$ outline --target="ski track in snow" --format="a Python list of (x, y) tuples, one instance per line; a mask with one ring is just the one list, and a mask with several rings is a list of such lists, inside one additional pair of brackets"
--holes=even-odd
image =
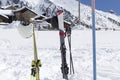
[[(16, 80), (25, 80), (30, 79), (31, 63), (31, 62), (33, 59), (33, 49), (32, 38), (26, 39), (24, 39), (21, 37), (16, 29), (9, 29), (11, 30), (6, 29), (2, 29), (1, 31), (0, 29), (0, 33), (2, 33), (0, 37), (0, 79), (9, 80), (9, 79)], [(106, 32), (104, 31), (101, 31), (97, 32), (97, 76), (98, 80), (120, 80), (120, 68), (119, 70), (120, 64), (120, 48), (119, 42), (120, 44), (119, 38), (118, 36), (120, 32), (114, 32), (110, 31)], [(42, 66), (40, 69), (40, 74), (41, 80), (63, 80), (60, 67), (61, 67), (61, 55), (59, 49), (59, 38), (58, 31), (42, 31), (38, 32), (37, 30), (36, 34), (37, 38), (38, 54), (42, 62)], [(75, 70), (75, 74), (73, 75), (69, 75), (69, 80), (92, 80), (92, 56), (91, 31), (84, 31), (74, 30), (72, 33), (72, 49), (74, 64)], [(67, 56), (67, 61), (69, 65), (69, 55), (67, 39), (66, 38)], [(112, 36), (108, 36), (108, 34), (110, 35)], [(105, 39), (106, 41), (106, 42), (104, 41)]]

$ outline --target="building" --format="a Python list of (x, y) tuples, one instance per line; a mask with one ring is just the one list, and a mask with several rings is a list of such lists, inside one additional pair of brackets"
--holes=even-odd
[[(7, 21), (8, 23), (11, 23), (13, 21), (14, 14), (13, 13), (12, 10), (3, 10), (3, 9), (0, 9), (0, 15), (1, 15), (1, 17), (3, 19), (2, 17), (4, 17), (4, 18), (8, 18), (8, 21)], [(6, 21), (5, 22), (6, 22)]]
[(2, 22), (9, 23), (9, 19), (8, 16), (1, 14), (0, 15), (0, 22)]
[(37, 20), (41, 20), (49, 18), (43, 15), (37, 15), (39, 16), (35, 16), (34, 19)]
[(46, 21), (46, 19), (49, 17), (47, 17), (42, 14), (43, 15), (39, 15), (35, 17), (34, 16), (34, 20), (40, 20), (42, 22), (36, 22), (36, 26), (35, 27), (39, 30), (46, 30), (51, 29), (51, 24)]
[(25, 26), (26, 25), (30, 23), (30, 19), (35, 17), (36, 15), (37, 17), (37, 13), (36, 13), (30, 9), (26, 7), (21, 8), (16, 10), (14, 10), (15, 21), (16, 20), (24, 22)]
[[(46, 20), (49, 24), (50, 22), (53, 28), (54, 29), (58, 29), (59, 28), (58, 24), (58, 20), (57, 16), (54, 16), (51, 18), (46, 19)], [(64, 27), (66, 28), (71, 26), (71, 23), (67, 21), (64, 20)]]

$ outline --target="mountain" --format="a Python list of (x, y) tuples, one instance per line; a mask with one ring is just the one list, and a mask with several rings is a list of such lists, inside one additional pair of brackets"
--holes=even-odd
[[(107, 29), (107, 28), (111, 29), (115, 28), (119, 29), (120, 27), (120, 17), (118, 15), (110, 13), (111, 12), (104, 12), (100, 10), (96, 10), (96, 27), (99, 28), (103, 28)], [(75, 0), (68, 0), (70, 1), (64, 0), (50, 0), (53, 2), (57, 5), (58, 5), (65, 8), (66, 10), (71, 11), (69, 12), (76, 16), (78, 16), (78, 2)], [(82, 3), (80, 7), (81, 9), (80, 8), (81, 13), (80, 11), (81, 19), (81, 25), (83, 25), (87, 27), (91, 28), (92, 23), (91, 8), (90, 6), (87, 6), (83, 4)]]
[[(0, 0), (0, 3), (2, 3), (1, 5), (15, 4), (19, 4), (23, 6), (27, 6), (31, 8), (36, 11), (39, 15), (43, 13), (47, 13), (48, 16), (52, 16), (56, 15), (56, 11), (59, 9), (64, 9), (65, 13), (64, 14), (64, 19), (73, 23), (74, 24), (76, 24), (78, 13), (78, 2), (75, 0), (68, 0), (70, 1), (64, 0), (35, 0), (37, 1), (31, 0)], [(113, 13), (109, 12), (104, 12), (100, 10), (96, 10), (96, 28), (99, 29), (105, 29), (105, 30), (109, 29), (116, 30), (114, 29), (119, 29), (120, 27), (120, 16), (117, 15)], [(88, 28), (91, 28), (92, 26), (92, 20), (91, 11), (91, 7), (83, 4), (81, 4), (80, 9), (81, 7), (80, 11), (81, 19), (81, 27), (86, 28), (84, 27)]]

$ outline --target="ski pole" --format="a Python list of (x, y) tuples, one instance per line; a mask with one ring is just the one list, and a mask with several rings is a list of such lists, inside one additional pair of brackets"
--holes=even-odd
[(68, 41), (69, 46), (70, 58), (70, 74), (73, 72), (74, 75), (74, 68), (72, 56), (71, 47), (71, 27), (67, 27), (66, 30)]
[(97, 77), (96, 72), (97, 72), (96, 69), (96, 33), (95, 29), (96, 31), (95, 26), (95, 0), (92, 0), (92, 35), (93, 39), (92, 37), (93, 41), (92, 39), (93, 43), (93, 80), (96, 80), (96, 75)]

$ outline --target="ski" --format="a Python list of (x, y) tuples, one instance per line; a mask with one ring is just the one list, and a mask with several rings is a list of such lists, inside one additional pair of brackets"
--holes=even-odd
[[(36, 37), (35, 37), (35, 31), (34, 31), (34, 22), (36, 22), (35, 20), (31, 19), (30, 21), (32, 22), (29, 25), (24, 25), (21, 22), (17, 28), (21, 36), (24, 38), (30, 38), (31, 37), (33, 38), (33, 48), (34, 48), (34, 60), (32, 60), (32, 64), (31, 64), (32, 68), (31, 68), (31, 76), (30, 76), (30, 80), (40, 80), (39, 71), (40, 71), (40, 67), (41, 67), (41, 61), (38, 59), (38, 55), (37, 55), (37, 45), (36, 45)], [(40, 20), (39, 22), (41, 22)], [(38, 21), (37, 22), (38, 22)]]
[(58, 15), (58, 19), (59, 29), (60, 43), (61, 56), (62, 62), (61, 67), (61, 71), (63, 75), (63, 78), (67, 80), (68, 80), (68, 76), (69, 70), (68, 65), (66, 59), (66, 52), (65, 39), (66, 34), (64, 29), (63, 18), (63, 10), (59, 10), (57, 13)]
[(33, 39), (34, 53), (34, 61), (33, 59), (32, 63), (31, 67), (32, 65), (31, 74), (31, 79), (29, 80), (40, 80), (40, 78), (39, 74), (40, 68), (38, 67), (41, 67), (41, 62), (38, 58), (37, 52), (37, 48), (35, 35), (34, 26), (34, 22), (33, 24)]

